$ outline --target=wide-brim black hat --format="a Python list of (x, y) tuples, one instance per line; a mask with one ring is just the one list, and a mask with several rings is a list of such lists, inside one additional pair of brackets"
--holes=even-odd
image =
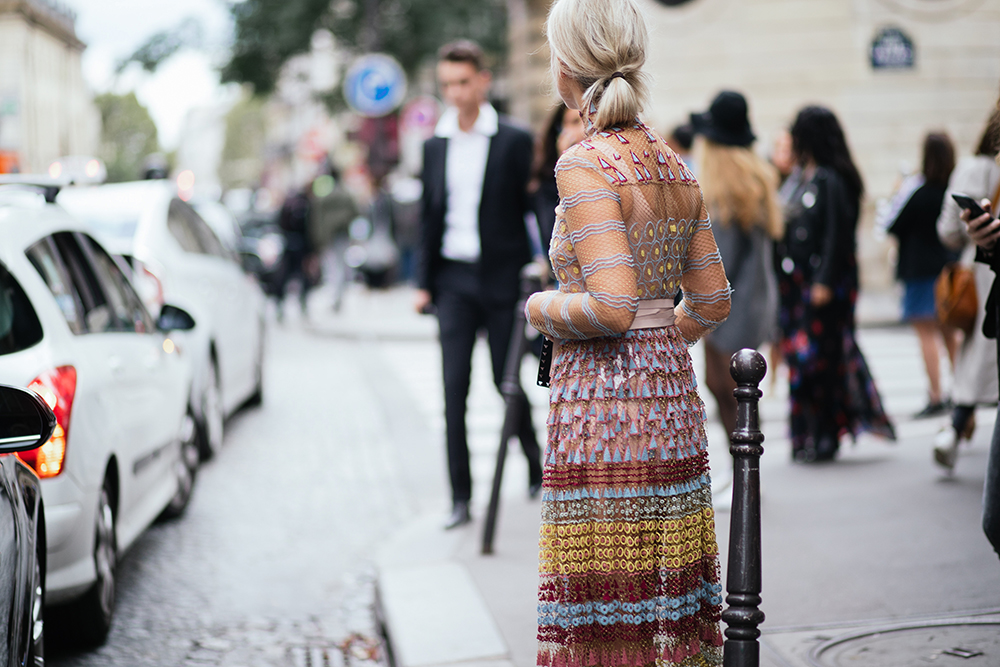
[(750, 127), (747, 102), (742, 94), (732, 91), (724, 91), (719, 93), (712, 102), (708, 111), (690, 114), (691, 123), (697, 133), (701, 134), (713, 142), (725, 145), (745, 147), (751, 145), (756, 138)]

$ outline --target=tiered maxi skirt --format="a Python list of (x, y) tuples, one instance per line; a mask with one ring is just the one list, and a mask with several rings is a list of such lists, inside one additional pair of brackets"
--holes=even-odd
[(564, 342), (553, 363), (542, 501), (537, 665), (544, 667), (600, 667), (693, 666), (721, 664), (722, 642), (719, 626), (722, 599), (704, 425), (704, 413), (686, 344), (676, 327), (629, 331), (621, 336)]

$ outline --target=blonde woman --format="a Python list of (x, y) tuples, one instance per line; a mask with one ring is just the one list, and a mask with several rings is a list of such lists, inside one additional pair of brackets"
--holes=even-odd
[(706, 384), (718, 404), (720, 419), (728, 435), (735, 431), (737, 403), (732, 391), (737, 387), (729, 371), (731, 355), (742, 348), (756, 348), (777, 337), (778, 292), (773, 260), (773, 242), (780, 239), (783, 231), (782, 214), (777, 196), (778, 174), (775, 168), (749, 149), (755, 138), (750, 126), (746, 99), (739, 92), (723, 91), (716, 96), (707, 112), (691, 115), (692, 124), (699, 136), (696, 146), (699, 178), (707, 207), (713, 221), (713, 231), (728, 277), (736, 295), (728, 320), (705, 338)]
[[(588, 136), (558, 159), (556, 175), (560, 201), (549, 256), (559, 279), (559, 290), (534, 294), (525, 306), (530, 323), (558, 344), (552, 365), (549, 424), (543, 479), (537, 664), (546, 667), (720, 665), (722, 640), (718, 624), (722, 601), (703, 416), (688, 347), (727, 318), (730, 291), (700, 189), (691, 171), (638, 116), (647, 92), (643, 69), (647, 39), (646, 27), (635, 0), (556, 0), (546, 25), (556, 86), (566, 105), (581, 111)], [(677, 291), (683, 288), (684, 300), (674, 308)]]

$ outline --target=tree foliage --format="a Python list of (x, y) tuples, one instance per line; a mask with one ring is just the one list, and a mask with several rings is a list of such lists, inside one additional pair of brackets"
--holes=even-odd
[(235, 23), (235, 37), (230, 61), (223, 67), (222, 80), (250, 84), (258, 95), (272, 92), (283, 64), (291, 57), (309, 51), (312, 34), (318, 29), (328, 29), (334, 34), (340, 46), (354, 53), (376, 50), (392, 54), (410, 74), (433, 57), (442, 44), (460, 38), (472, 39), (480, 43), (496, 65), (502, 65), (506, 55), (506, 0), (333, 0), (243, 0), (231, 8)]
[(116, 73), (121, 73), (131, 63), (136, 62), (146, 71), (152, 73), (165, 61), (184, 47), (199, 47), (203, 40), (201, 24), (196, 19), (187, 18), (180, 23), (176, 28), (157, 32), (128, 57), (120, 61), (116, 67)]
[(243, 187), (253, 187), (258, 183), (262, 169), (266, 129), (265, 113), (262, 100), (248, 96), (238, 102), (226, 116), (225, 140), (221, 158), (222, 164), (219, 171), (223, 187), (227, 189)]
[(108, 174), (108, 181), (114, 182), (134, 180), (140, 178), (143, 171), (143, 164), (146, 157), (159, 151), (159, 147), (156, 126), (146, 108), (141, 105), (133, 92), (123, 95), (108, 93), (97, 96), (95, 102), (101, 115), (101, 138), (100, 157), (105, 161)]

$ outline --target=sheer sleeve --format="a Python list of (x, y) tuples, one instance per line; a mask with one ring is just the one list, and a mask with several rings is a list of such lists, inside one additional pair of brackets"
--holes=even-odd
[(703, 201), (699, 218), (696, 222), (687, 250), (687, 255), (681, 280), (683, 299), (675, 310), (675, 323), (688, 343), (692, 344), (717, 327), (727, 318), (730, 308), (731, 289), (711, 227), (711, 222)]
[(965, 223), (960, 219), (961, 209), (951, 196), (955, 193), (965, 193), (976, 199), (987, 195), (990, 183), (990, 163), (973, 158), (963, 158), (951, 174), (948, 187), (936, 225), (939, 238), (946, 247), (952, 250), (961, 250), (970, 242)]
[(565, 224), (572, 250), (578, 262), (569, 268), (571, 279), (582, 279), (583, 290), (577, 293), (569, 291), (546, 291), (531, 296), (525, 308), (528, 321), (541, 332), (555, 339), (582, 339), (619, 334), (630, 328), (638, 305), (637, 279), (622, 212), (621, 194), (593, 164), (582, 158), (568, 155), (559, 164), (556, 174), (558, 189), (562, 197), (563, 219), (556, 224)]

